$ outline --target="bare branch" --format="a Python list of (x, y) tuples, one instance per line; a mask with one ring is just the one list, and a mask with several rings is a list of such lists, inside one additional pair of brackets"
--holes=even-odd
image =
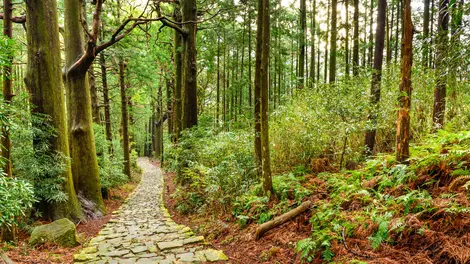
[[(26, 15), (21, 15), (23, 16), (12, 17), (12, 22), (20, 24), (22, 24), (26, 23)], [(2, 13), (0, 13), (0, 19), (4, 19), (4, 14)]]

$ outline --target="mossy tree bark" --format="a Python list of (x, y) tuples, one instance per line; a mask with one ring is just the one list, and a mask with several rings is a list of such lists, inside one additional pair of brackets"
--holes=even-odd
[(410, 122), (410, 114), (412, 85), (411, 80), (411, 71), (413, 59), (412, 51), (413, 51), (412, 43), (413, 39), (413, 27), (411, 15), (411, 0), (404, 0), (404, 27), (402, 47), (403, 53), (401, 67), (401, 78), (399, 104), (396, 141), (396, 160), (399, 162), (405, 162), (409, 157)]
[(377, 117), (381, 93), (380, 86), (381, 88), (383, 57), (385, 34), (386, 6), (387, 5), (386, 0), (378, 0), (377, 24), (376, 31), (375, 50), (372, 76), (370, 100), (371, 112), (368, 117), (369, 122), (372, 127), (366, 131), (365, 142), (365, 149), (366, 155), (371, 155), (374, 149), (375, 143), (377, 121), (378, 115)]
[(436, 53), (436, 59), (435, 63), (436, 69), (436, 85), (434, 91), (433, 123), (433, 129), (434, 131), (443, 127), (445, 118), (446, 98), (447, 76), (447, 62), (446, 64), (448, 49), (448, 33), (449, 15), (448, 10), (449, 0), (440, 0), (439, 6), (438, 27), (438, 35)]
[[(182, 38), (179, 32), (175, 29), (174, 38), (174, 52), (175, 74), (174, 96), (173, 103), (174, 114), (173, 117), (174, 131), (174, 135), (175, 143), (179, 139), (182, 128), (182, 82), (183, 78), (182, 73)], [(179, 21), (177, 13), (175, 15), (176, 21)]]
[(124, 157), (124, 172), (130, 180), (131, 176), (130, 152), (129, 140), (130, 142), (129, 135), (129, 124), (128, 103), (128, 99), (126, 89), (125, 79), (126, 65), (124, 61), (120, 58), (119, 65), (119, 81), (120, 85), (121, 105), (121, 119), (122, 137)]
[(185, 33), (183, 36), (183, 48), (184, 52), (183, 65), (184, 63), (183, 72), (183, 78), (184, 86), (182, 110), (183, 129), (190, 128), (198, 124), (198, 117), (197, 84), (197, 64), (196, 59), (197, 53), (196, 49), (197, 15), (197, 8), (195, 0), (181, 0), (181, 11), (183, 24), (182, 29)]
[(255, 67), (254, 90), (254, 127), (255, 129), (254, 134), (254, 138), (255, 158), (257, 169), (258, 175), (261, 176), (262, 174), (262, 157), (261, 134), (261, 73), (262, 51), (263, 45), (262, 41), (263, 33), (263, 14), (264, 10), (262, 6), (263, 4), (263, 0), (258, 0), (257, 32), (256, 39), (257, 39), (255, 55)]
[(263, 188), (264, 194), (272, 197), (273, 193), (270, 162), (269, 132), (268, 114), (269, 112), (269, 66), (270, 44), (270, 7), (269, 0), (260, 0), (259, 4), (259, 8), (262, 18), (261, 20), (262, 24), (262, 38), (257, 40), (261, 42), (261, 56), (260, 79), (261, 109), (260, 113), (261, 117), (261, 145)]
[(304, 86), (304, 80), (305, 60), (305, 56), (306, 40), (305, 42), (306, 36), (306, 0), (300, 0), (300, 22), (299, 47), (299, 59), (298, 57), (299, 65), (298, 84), (298, 88), (303, 88)]
[[(316, 0), (312, 0), (312, 8), (311, 29), (312, 34), (311, 41), (311, 52), (310, 57), (311, 55), (310, 66), (310, 83), (312, 87), (315, 82), (315, 58), (316, 60), (315, 51), (315, 46), (316, 26)], [(280, 69), (282, 69), (281, 66)]]
[(80, 58), (85, 52), (84, 46), (85, 42), (83, 28), (81, 23), (82, 5), (82, 1), (78, 0), (65, 0), (65, 49), (67, 73), (66, 74), (66, 85), (67, 89), (71, 155), (72, 161), (72, 171), (74, 178), (75, 187), (78, 194), (84, 198), (94, 203), (93, 208), (89, 208), (92, 214), (101, 214), (105, 212), (105, 209), (101, 193), (100, 180), (92, 122), (92, 114), (91, 99), (89, 85), (87, 78), (87, 71), (91, 65), (94, 58), (86, 65), (79, 69), (73, 66), (77, 63), (77, 58)]
[[(26, 0), (27, 25), (28, 61), (27, 74), (25, 80), (26, 85), (31, 94), (31, 104), (36, 106), (33, 110), (34, 112), (48, 115), (52, 126), (56, 129), (57, 136), (49, 139), (53, 151), (62, 153), (64, 156), (69, 157), (69, 147), (64, 96), (64, 89), (62, 85), (62, 78), (58, 21), (57, 6), (56, 0)], [(68, 196), (68, 201), (58, 203), (54, 202), (49, 204), (50, 212), (48, 212), (48, 216), (53, 219), (58, 219), (66, 217), (75, 221), (85, 218), (76, 195), (72, 178), (72, 170), (68, 162), (65, 172), (61, 175), (64, 179), (63, 190)]]
[(337, 39), (337, 0), (331, 0), (331, 4), (332, 8), (331, 13), (331, 31), (330, 48), (329, 81), (330, 84), (334, 84), (336, 80), (336, 67)]
[[(3, 172), (9, 177), (12, 177), (11, 149), (10, 131), (7, 125), (2, 125), (2, 136), (1, 140), (2, 148), (1, 153), (4, 160)], [(12, 71), (13, 57), (9, 56), (7, 64), (3, 66), (3, 99), (6, 104), (10, 104), (13, 97), (12, 84)], [(12, 35), (13, 4), (12, 4), (11, 0), (4, 0), (3, 32), (4, 36), (11, 39)]]
[(104, 110), (105, 124), (106, 134), (106, 138), (110, 143), (112, 140), (112, 132), (111, 123), (110, 108), (110, 104), (109, 91), (107, 79), (107, 70), (106, 66), (105, 53), (101, 51), (100, 58), (101, 73), (102, 83), (103, 94)]

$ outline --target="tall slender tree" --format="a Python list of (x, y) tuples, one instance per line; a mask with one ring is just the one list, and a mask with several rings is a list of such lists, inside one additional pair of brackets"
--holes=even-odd
[[(11, 149), (10, 131), (7, 124), (2, 125), (2, 139), (1, 137), (2, 151), (1, 149), (2, 157), (4, 162), (3, 171), (7, 176), (12, 177)], [(3, 99), (6, 104), (10, 104), (13, 97), (12, 86), (12, 74), (13, 56), (9, 55), (8, 57), (8, 61), (3, 67)], [(4, 0), (3, 32), (4, 36), (11, 39), (12, 38), (13, 6), (11, 0)]]
[(305, 56), (306, 50), (305, 52), (306, 46), (306, 0), (300, 0), (300, 26), (299, 47), (299, 56), (298, 60), (299, 64), (298, 79), (298, 86), (299, 88), (303, 88), (305, 83)]
[(124, 157), (124, 172), (130, 180), (131, 177), (131, 172), (130, 149), (129, 126), (128, 99), (125, 79), (126, 75), (126, 68), (127, 66), (123, 59), (120, 59), (119, 64), (119, 78), (121, 101), (121, 118), (122, 138)]
[(354, 9), (353, 20), (354, 28), (353, 39), (354, 43), (353, 48), (353, 56), (352, 60), (353, 66), (353, 76), (358, 76), (359, 72), (359, 0), (353, 0), (354, 2)]
[(445, 113), (446, 97), (447, 75), (447, 62), (446, 62), (448, 54), (448, 34), (449, 14), (448, 10), (449, 0), (440, 0), (439, 6), (438, 27), (438, 35), (436, 53), (436, 85), (434, 91), (433, 123), (433, 131), (443, 127), (444, 123)]
[(373, 71), (372, 75), (371, 88), (371, 112), (369, 115), (369, 120), (371, 124), (372, 128), (367, 131), (365, 139), (366, 154), (369, 155), (373, 153), (375, 142), (377, 121), (378, 105), (380, 101), (381, 92), (380, 90), (382, 74), (383, 57), (384, 47), (385, 31), (386, 9), (386, 0), (378, 0), (377, 24), (376, 31), (375, 49)]
[(411, 0), (403, 0), (404, 8), (404, 28), (402, 43), (402, 47), (403, 53), (401, 67), (401, 76), (400, 91), (399, 104), (397, 128), (396, 141), (396, 160), (399, 162), (405, 162), (409, 157), (410, 122), (410, 114), (412, 86), (411, 77), (411, 71), (413, 59), (413, 49), (412, 45), (413, 37), (413, 27), (411, 15)]
[(330, 50), (329, 79), (329, 83), (335, 83), (336, 79), (336, 67), (337, 39), (337, 0), (331, 0), (331, 29)]

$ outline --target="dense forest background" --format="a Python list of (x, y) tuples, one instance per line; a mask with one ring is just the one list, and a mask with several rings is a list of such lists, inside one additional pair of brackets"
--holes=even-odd
[[(129, 181), (138, 156), (147, 156), (159, 161), (165, 170), (175, 172), (176, 191), (172, 195), (178, 212), (185, 215), (224, 215), (226, 221), (245, 227), (264, 223), (308, 201), (313, 203), (309, 236), (297, 243), (294, 249), (304, 261), (337, 260), (339, 247), (348, 237), (371, 252), (408, 246), (409, 256), (417, 256), (411, 237), (426, 230), (437, 232), (448, 245), (423, 255), (423, 259), (464, 263), (470, 258), (451, 253), (450, 248), (469, 249), (470, 243), (456, 241), (468, 235), (460, 230), (468, 225), (468, 161), (470, 102), (470, 4), (463, 0), (324, 0), (194, 1), (67, 0), (19, 1), (5, 0), (1, 12), (4, 34), (0, 39), (0, 65), (3, 69), (3, 99), (0, 105), (0, 120), (2, 127), (2, 169), (4, 175), (0, 177), (0, 222), (3, 240), (15, 239), (16, 229), (27, 229), (37, 219), (53, 220), (65, 217), (77, 222), (102, 217), (106, 212), (103, 200), (111, 190)], [(436, 223), (461, 220), (460, 227), (439, 229)], [(346, 246), (351, 258), (366, 259), (376, 253), (356, 254)], [(432, 246), (437, 233), (429, 233), (424, 244)]]

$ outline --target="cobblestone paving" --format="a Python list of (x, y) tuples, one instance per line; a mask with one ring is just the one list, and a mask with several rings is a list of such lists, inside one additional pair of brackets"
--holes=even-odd
[(143, 169), (143, 173), (141, 182), (135, 191), (124, 203), (120, 210), (113, 212), (113, 217), (100, 232), (97, 236), (92, 239), (74, 258), (75, 263), (119, 264), (124, 263), (155, 263), (164, 264), (187, 263), (202, 263), (228, 260), (223, 252), (208, 247), (202, 236), (195, 236), (189, 227), (178, 225), (172, 220), (163, 202), (163, 179), (161, 170), (153, 165), (145, 158), (139, 158), (138, 165)]

